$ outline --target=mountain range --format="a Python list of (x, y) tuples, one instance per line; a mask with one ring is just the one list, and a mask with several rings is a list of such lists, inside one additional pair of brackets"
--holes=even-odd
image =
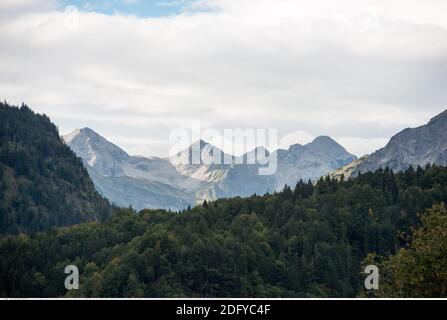
[[(378, 262), (385, 275), (384, 294), (390, 297), (440, 297), (446, 295), (441, 284), (446, 282), (433, 267), (445, 262), (446, 225), (447, 167), (431, 165), (416, 171), (410, 169), (395, 174), (389, 170), (379, 170), (344, 181), (320, 179), (314, 183), (301, 182), (278, 193), (243, 198), (235, 197), (196, 206), (179, 214), (162, 210), (142, 210), (137, 214), (129, 208), (113, 208), (95, 189), (89, 175), (126, 199), (136, 190), (148, 190), (146, 202), (157, 206), (194, 195), (194, 201), (198, 193), (218, 195), (250, 191), (264, 181), (265, 187), (278, 188), (283, 182), (294, 181), (298, 177), (315, 175), (318, 167), (323, 170), (347, 161), (352, 157), (327, 137), (321, 137), (309, 144), (276, 151), (279, 160), (277, 174), (263, 178), (256, 173), (261, 163), (252, 162), (253, 156), (267, 150), (259, 148), (240, 157), (225, 155), (231, 159), (230, 164), (206, 164), (217, 155), (212, 145), (200, 140), (172, 159), (132, 157), (91, 130), (78, 130), (65, 138), (86, 159), (82, 160), (62, 141), (56, 126), (44, 115), (35, 114), (27, 106), (15, 107), (0, 103), (0, 297), (217, 297), (357, 297), (363, 294), (364, 277), (360, 271), (365, 263)], [(342, 168), (354, 175), (363, 163), (372, 164), (386, 154), (388, 161), (373, 165), (388, 166), (399, 172), (399, 167), (423, 165), (427, 162), (443, 163), (445, 152), (445, 113), (433, 118), (426, 126), (405, 130), (391, 139), (389, 144), (372, 155), (355, 160)], [(64, 283), (66, 265), (78, 265), (84, 277), (78, 290), (67, 290)], [(180, 160), (190, 158), (195, 148), (205, 152), (204, 163), (189, 165)], [(370, 258), (375, 256), (385, 258), (384, 263)], [(241, 159), (253, 164), (235, 165)], [(406, 284), (408, 279), (419, 279), (417, 283)], [(297, 171), (295, 164), (308, 171)]]
[[(136, 209), (153, 208), (169, 209), (177, 211), (207, 200), (239, 196), (244, 197), (254, 194), (263, 194), (279, 191), (286, 185), (293, 186), (300, 180), (315, 180), (327, 175), (337, 178), (355, 176), (361, 172), (374, 171), (380, 168), (388, 167), (394, 171), (402, 171), (411, 166), (415, 167), (430, 164), (447, 165), (447, 110), (432, 119), (428, 124), (415, 128), (408, 128), (393, 136), (387, 145), (370, 155), (363, 156), (359, 159), (331, 138), (327, 136), (321, 136), (306, 145), (296, 144), (286, 149), (275, 150), (272, 154), (263, 147), (259, 147), (239, 157), (226, 154), (218, 148), (202, 140), (196, 142), (172, 158), (132, 156), (91, 129), (87, 128), (76, 130), (62, 138), (82, 160), (99, 192), (118, 206), (131, 206)], [(272, 175), (260, 175), (259, 171), (263, 166), (257, 161), (252, 161), (258, 153), (277, 158), (277, 171)], [(200, 149), (201, 159), (197, 164), (191, 164), (192, 151)], [(223, 159), (232, 159), (231, 163), (221, 161), (216, 164), (214, 160), (217, 155)]]
[(411, 167), (423, 166), (427, 164), (447, 165), (447, 109), (445, 111), (431, 119), (428, 124), (415, 128), (408, 128), (398, 133), (392, 137), (386, 146), (378, 150), (362, 161), (353, 173), (357, 174), (361, 172), (375, 171), (381, 167), (383, 168), (388, 167), (395, 171), (401, 171)]
[[(136, 209), (157, 208), (181, 210), (207, 200), (237, 196), (241, 197), (278, 191), (286, 185), (294, 185), (300, 180), (313, 180), (357, 159), (331, 138), (324, 135), (305, 145), (297, 144), (290, 146), (288, 150), (281, 149), (273, 151), (274, 155), (264, 148), (259, 147), (239, 157), (226, 154), (216, 147), (202, 140), (198, 141), (172, 158), (132, 156), (91, 129), (83, 128), (64, 136), (63, 139), (82, 160), (99, 192), (118, 206), (131, 206)], [(264, 166), (252, 158), (260, 152), (277, 158), (277, 172), (272, 175), (260, 175), (259, 170)], [(201, 159), (196, 165), (191, 163), (192, 150), (200, 149)], [(232, 159), (232, 163), (213, 161), (217, 155)]]
[(339, 179), (343, 176), (345, 179), (356, 176), (360, 173), (373, 172), (380, 168), (385, 168), (387, 167), (395, 172), (403, 171), (411, 167), (415, 168), (419, 166), (422, 167), (428, 164), (434, 164), (442, 166), (447, 166), (447, 109), (445, 111), (434, 117), (425, 125), (415, 128), (407, 128), (392, 137), (386, 146), (376, 151), (370, 155), (366, 155), (330, 173), (328, 177)]

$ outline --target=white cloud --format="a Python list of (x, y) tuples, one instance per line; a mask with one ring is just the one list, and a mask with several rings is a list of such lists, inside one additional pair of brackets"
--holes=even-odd
[(359, 157), (368, 154), (370, 154), (372, 150), (377, 150), (383, 147), (388, 143), (389, 139), (385, 138), (371, 138), (349, 137), (335, 137), (334, 139), (339, 143), (345, 147), (348, 151), (359, 156)]
[(28, 13), (32, 13), (46, 11), (56, 8), (57, 0), (0, 0), (0, 17), (4, 18), (5, 17), (10, 16), (8, 17), (14, 16), (18, 14), (22, 15)]
[(192, 5), (199, 8), (213, 8), (221, 12), (227, 12), (234, 16), (245, 19), (249, 18), (261, 24), (270, 23), (276, 23), (280, 20), (288, 19), (310, 19), (333, 18), (346, 21), (351, 17), (359, 14), (366, 13), (376, 15), (387, 15), (398, 19), (405, 20), (420, 24), (438, 24), (443, 26), (447, 26), (447, 22), (445, 18), (445, 13), (447, 10), (447, 3), (443, 0), (427, 0), (423, 1), (417, 0), (343, 0), (336, 1), (330, 0), (283, 0), (279, 1), (265, 0), (257, 0), (255, 4), (252, 0), (198, 0)]
[(288, 149), (290, 146), (298, 143), (303, 145), (312, 142), (316, 137), (312, 135), (305, 131), (299, 131), (299, 130), (287, 134), (283, 136), (280, 140), (280, 144), (279, 147), (283, 149)]
[(48, 11), (50, 7), (32, 7), (38, 2), (29, 0), (25, 7), (9, 7), (8, 19), (0, 21), (0, 98), (17, 103), (24, 101), (38, 111), (47, 113), (59, 126), (62, 134), (79, 127), (89, 126), (110, 138), (122, 141), (124, 149), (135, 150), (136, 146), (128, 141), (148, 140), (147, 151), (139, 149), (137, 153), (149, 155), (167, 155), (169, 130), (188, 126), (194, 119), (220, 130), (227, 128), (278, 128), (281, 136), (297, 131), (307, 132), (310, 136), (326, 135), (342, 137), (347, 149), (360, 155), (371, 152), (398, 130), (424, 123), (447, 106), (447, 23), (440, 16), (447, 10), (445, 1), (386, 1), (348, 0), (326, 1), (222, 0), (202, 0), (191, 5), (189, 10), (214, 8), (210, 11), (188, 11), (178, 16), (144, 19), (132, 16), (108, 16), (91, 12), (78, 12), (76, 29), (68, 12)]

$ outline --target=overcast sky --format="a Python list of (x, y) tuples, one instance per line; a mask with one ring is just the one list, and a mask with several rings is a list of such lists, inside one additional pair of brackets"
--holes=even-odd
[(90, 127), (132, 154), (165, 156), (169, 152), (169, 130), (190, 126), (192, 121), (201, 121), (202, 125), (220, 130), (235, 128), (277, 128), (284, 148), (293, 143), (305, 143), (320, 135), (329, 135), (345, 146), (347, 150), (358, 155), (369, 153), (386, 144), (391, 136), (404, 128), (422, 125), (434, 116), (447, 108), (447, 0), (200, 0), (196, 1), (168, 0), (116, 0), (104, 1), (0, 0), (0, 98), (12, 103), (26, 102), (35, 111), (49, 115), (63, 135), (77, 128)]

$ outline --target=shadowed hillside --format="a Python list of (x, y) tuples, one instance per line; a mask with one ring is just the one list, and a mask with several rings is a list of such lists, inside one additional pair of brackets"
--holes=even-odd
[(26, 106), (17, 107), (11, 106), (6, 103), (0, 103), (0, 234), (15, 234), (25, 232), (34, 232), (46, 230), (52, 227), (67, 226), (82, 222), (106, 218), (109, 214), (110, 208), (107, 201), (97, 193), (82, 163), (62, 140), (55, 125), (44, 115), (36, 114)]

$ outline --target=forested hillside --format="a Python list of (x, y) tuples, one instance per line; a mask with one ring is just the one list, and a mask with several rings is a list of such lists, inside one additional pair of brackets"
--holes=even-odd
[[(301, 182), (293, 189), (287, 187), (277, 194), (244, 198), (221, 199), (177, 214), (160, 210), (145, 210), (137, 214), (130, 210), (123, 210), (106, 222), (92, 222), (33, 236), (10, 237), (0, 241), (0, 295), (11, 297), (29, 296), (48, 297), (68, 296), (101, 297), (352, 297), (362, 295), (364, 275), (360, 273), (362, 261), (371, 253), (385, 257), (395, 254), (410, 241), (411, 228), (420, 226), (420, 214), (436, 203), (447, 202), (447, 168), (430, 166), (394, 174), (387, 169), (361, 175), (348, 181), (321, 180), (315, 185)], [(80, 289), (67, 292), (64, 286), (64, 267), (69, 264), (76, 264), (80, 271)], [(435, 278), (426, 277), (426, 286), (434, 286), (429, 280)], [(427, 259), (447, 259), (442, 255)], [(445, 234), (438, 241), (446, 241)]]
[(390, 257), (382, 257), (371, 254), (365, 259), (364, 264), (371, 263), (379, 266), (384, 280), (379, 288), (379, 292), (374, 292), (372, 296), (388, 297), (425, 298), (430, 297), (447, 298), (447, 210), (444, 203), (439, 205), (435, 205), (424, 214), (421, 218), (422, 222), (421, 226), (412, 230), (410, 245), (404, 248), (401, 248), (397, 254)]
[(44, 115), (36, 114), (26, 106), (17, 107), (11, 106), (6, 103), (0, 103), (0, 234), (16, 234), (24, 232), (36, 232), (59, 226), (67, 226), (86, 221), (104, 219), (110, 214), (110, 208), (108, 202), (97, 193), (82, 163), (69, 148), (63, 142), (55, 125)]

